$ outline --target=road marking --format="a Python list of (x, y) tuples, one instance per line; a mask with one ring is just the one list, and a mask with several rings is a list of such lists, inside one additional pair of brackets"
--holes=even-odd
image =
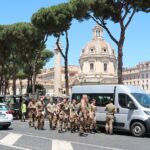
[(58, 140), (52, 140), (52, 150), (73, 150), (71, 143), (69, 142)]
[(10, 133), (9, 134), (4, 137), (4, 138), (0, 140), (0, 145), (1, 145), (13, 148), (23, 150), (33, 150), (31, 149), (25, 148), (12, 145), (15, 144), (22, 136), (22, 134)]
[(0, 142), (0, 145), (3, 145), (4, 146), (13, 148), (21, 150), (33, 150), (31, 149), (25, 148), (16, 146), (5, 144)]
[[(72, 141), (66, 141), (64, 142), (69, 142), (73, 144), (81, 145), (86, 146), (98, 148), (102, 148), (108, 150), (125, 150), (123, 149), (117, 148), (104, 146), (100, 145), (97, 145), (84, 143)], [(64, 140), (55, 139), (44, 137), (39, 136), (29, 133), (27, 134), (22, 134), (25, 136), (33, 137), (34, 138), (38, 138), (46, 140), (53, 140), (51, 141), (55, 140), (64, 141)]]
[[(69, 143), (80, 145), (92, 147), (95, 148), (93, 147), (97, 148), (100, 148), (108, 150), (123, 150), (125, 149), (110, 147), (101, 145), (97, 145), (85, 143), (78, 142), (66, 140), (67, 141), (62, 140), (49, 138), (40, 136), (30, 133), (25, 133), (25, 132), (21, 134), (24, 136), (26, 136), (36, 138), (47, 140), (51, 141), (52, 139), (52, 141), (55, 140), (61, 141), (64, 142), (62, 141), (67, 142), (71, 142)], [(9, 131), (8, 133), (10, 133)]]
[(0, 141), (1, 143), (10, 145), (11, 146), (12, 145), (19, 140), (19, 137), (20, 139), (22, 135), (20, 134), (10, 133), (1, 140)]

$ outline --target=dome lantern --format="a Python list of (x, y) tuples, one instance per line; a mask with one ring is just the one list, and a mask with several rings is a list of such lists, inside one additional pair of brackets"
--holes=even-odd
[(103, 28), (101, 26), (97, 25), (95, 25), (95, 27), (93, 29), (93, 40), (94, 40), (101, 38), (102, 40), (103, 36)]

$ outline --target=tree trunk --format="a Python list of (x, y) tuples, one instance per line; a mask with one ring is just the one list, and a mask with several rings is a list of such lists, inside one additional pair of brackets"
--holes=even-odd
[(30, 80), (29, 82), (30, 78), (28, 75), (27, 84), (27, 90), (26, 90), (28, 94), (29, 92), (29, 86), (30, 82), (29, 84)]
[(123, 59), (122, 45), (120, 45), (122, 44), (118, 45), (118, 84), (122, 84), (122, 71), (123, 61), (122, 57)]
[(35, 64), (34, 63), (33, 70), (33, 81), (32, 90), (32, 94), (35, 94), (35, 88), (36, 76)]
[(66, 91), (66, 95), (69, 95), (69, 83), (68, 70), (68, 61), (67, 56), (64, 61), (65, 65), (65, 85)]
[(0, 93), (2, 96), (3, 83), (2, 85), (3, 81), (3, 65), (1, 65), (1, 70), (0, 74), (1, 72), (0, 79)]
[(7, 93), (7, 80), (5, 75), (5, 79), (4, 88), (4, 95), (8, 94)]
[(22, 95), (22, 79), (19, 80), (20, 84), (20, 95)]
[(13, 72), (13, 95), (16, 95), (16, 71), (15, 64), (13, 64), (13, 69), (14, 67)]

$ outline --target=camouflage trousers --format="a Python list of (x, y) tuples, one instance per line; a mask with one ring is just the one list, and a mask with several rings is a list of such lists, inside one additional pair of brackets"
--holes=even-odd
[(56, 128), (57, 124), (57, 114), (53, 113), (49, 113), (48, 116), (49, 123), (50, 129), (52, 129)]
[(66, 131), (69, 127), (69, 115), (66, 114), (62, 112), (59, 114), (59, 120), (58, 118), (59, 126), (59, 131), (65, 130)]
[(82, 115), (81, 117), (80, 115), (79, 121), (80, 125), (79, 130), (80, 133), (85, 133), (83, 132), (87, 131), (88, 125), (88, 117), (86, 115)]
[(109, 132), (111, 135), (113, 132), (113, 125), (114, 119), (114, 115), (106, 115), (106, 124), (105, 129), (107, 134)]
[(29, 120), (29, 126), (32, 127), (30, 126), (35, 126), (36, 116), (36, 110), (32, 109), (28, 111), (30, 112), (28, 114)]
[(38, 114), (36, 116), (36, 123), (35, 128), (40, 129), (40, 130), (44, 128), (44, 120), (45, 116), (44, 116), (43, 112), (38, 112)]
[(70, 117), (70, 127), (71, 131), (74, 131), (78, 129), (79, 127), (79, 120), (78, 116), (74, 115)]

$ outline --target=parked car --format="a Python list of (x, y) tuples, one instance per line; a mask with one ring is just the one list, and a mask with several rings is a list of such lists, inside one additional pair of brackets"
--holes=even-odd
[(13, 117), (11, 109), (10, 111), (6, 104), (2, 103), (0, 103), (0, 127), (5, 128), (3, 129), (7, 129), (11, 124), (13, 120)]
[(16, 95), (8, 95), (10, 96), (6, 96), (6, 100), (5, 100), (8, 106), (10, 111), (12, 112), (14, 119), (18, 119), (17, 120), (21, 118), (21, 108), (22, 96)]

